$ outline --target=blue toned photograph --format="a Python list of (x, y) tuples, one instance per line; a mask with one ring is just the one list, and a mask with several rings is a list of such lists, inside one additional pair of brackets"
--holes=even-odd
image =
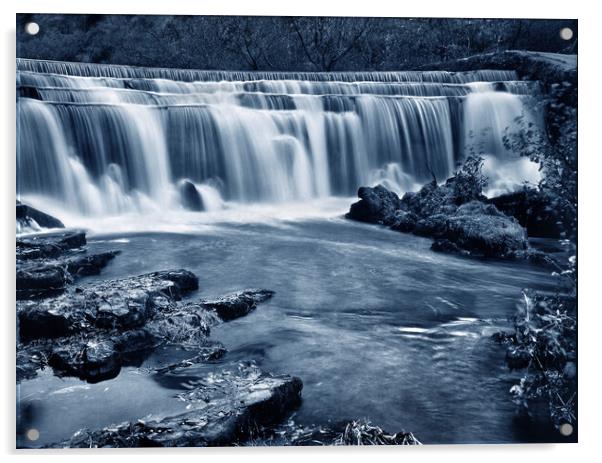
[(16, 103), (16, 446), (31, 448), (403, 445), (577, 442), (577, 20), (511, 19), (24, 14), (17, 14)]

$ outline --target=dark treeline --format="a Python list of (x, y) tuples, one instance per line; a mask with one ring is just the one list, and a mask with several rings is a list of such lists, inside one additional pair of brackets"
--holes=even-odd
[[(516, 49), (550, 52), (576, 53), (577, 21), (571, 20), (396, 18), (290, 17), (95, 15), (21, 14), (17, 16), (17, 57), (133, 65), (205, 69), (330, 71), (337, 70), (389, 70), (408, 69), (427, 64), (488, 52)], [(25, 33), (25, 24), (32, 21), (40, 24), (40, 32), (33, 37)], [(575, 33), (570, 41), (561, 39), (559, 32), (562, 27), (570, 27)]]

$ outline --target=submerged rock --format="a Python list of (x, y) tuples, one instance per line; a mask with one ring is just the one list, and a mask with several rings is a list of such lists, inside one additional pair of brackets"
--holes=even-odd
[(204, 211), (205, 209), (204, 203), (201, 195), (194, 184), (188, 180), (184, 180), (179, 183), (178, 188), (183, 206), (187, 209), (194, 211)]
[(180, 400), (188, 402), (191, 410), (182, 414), (157, 420), (129, 422), (95, 431), (81, 430), (69, 440), (52, 446), (56, 448), (65, 447), (75, 448), (104, 447), (191, 447), (232, 445), (246, 440), (257, 427), (276, 423), (298, 406), (301, 399), (302, 381), (298, 378), (285, 375), (281, 376), (274, 376), (264, 373), (256, 367), (245, 365), (240, 368), (238, 372), (225, 371), (199, 380), (196, 387), (178, 396)]
[(273, 296), (274, 292), (266, 289), (249, 289), (219, 298), (211, 300), (205, 300), (201, 302), (202, 307), (215, 313), (222, 320), (227, 321), (244, 316), (256, 308), (257, 304), (265, 301), (269, 299)]
[(22, 228), (35, 228), (36, 225), (43, 228), (65, 228), (64, 224), (56, 218), (50, 215), (28, 205), (24, 204), (17, 200), (16, 203), (16, 213), (17, 229)]

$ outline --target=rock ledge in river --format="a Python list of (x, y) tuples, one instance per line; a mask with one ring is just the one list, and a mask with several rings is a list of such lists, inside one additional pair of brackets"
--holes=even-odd
[(242, 365), (237, 372), (225, 371), (200, 381), (198, 386), (178, 396), (179, 399), (189, 403), (191, 410), (185, 413), (163, 419), (125, 423), (96, 431), (82, 430), (77, 433), (68, 441), (51, 446), (56, 448), (67, 447), (71, 448), (110, 447), (196, 447), (230, 445), (243, 441), (250, 436), (257, 427), (276, 423), (300, 404), (302, 385), (300, 378), (288, 376), (272, 376), (264, 373), (254, 366)]

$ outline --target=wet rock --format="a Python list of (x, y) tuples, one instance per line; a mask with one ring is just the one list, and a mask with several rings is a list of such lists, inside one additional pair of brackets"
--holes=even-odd
[(156, 337), (147, 329), (139, 329), (137, 330), (132, 330), (117, 334), (111, 338), (117, 351), (123, 356), (127, 357), (131, 354), (135, 354), (153, 349), (161, 341)]
[(413, 232), (415, 229), (418, 221), (418, 217), (415, 213), (402, 210), (395, 211), (393, 222), (390, 226), (391, 229), (402, 232), (407, 233)]
[(274, 292), (269, 290), (261, 289), (252, 289), (239, 292), (213, 300), (205, 300), (201, 302), (201, 306), (207, 310), (215, 312), (220, 319), (227, 321), (244, 316), (256, 308), (257, 304), (265, 301), (269, 299), (273, 296)]
[(202, 197), (193, 183), (188, 180), (184, 180), (179, 183), (178, 188), (183, 206), (187, 209), (194, 211), (204, 211), (205, 209)]
[(105, 329), (119, 328), (130, 329), (142, 326), (159, 310), (171, 308), (174, 301), (180, 299), (182, 293), (199, 286), (195, 275), (185, 270), (155, 272), (135, 277), (108, 281), (82, 288), (72, 289), (59, 296), (39, 301), (18, 301), (17, 306), (19, 325), (21, 339), (53, 338), (90, 330), (94, 327)]
[(457, 245), (451, 241), (446, 239), (436, 239), (431, 246), (431, 250), (438, 252), (453, 254), (464, 255), (469, 255), (468, 251), (462, 249)]
[(95, 292), (91, 294), (89, 299), (95, 306), (96, 310), (94, 322), (98, 327), (103, 328), (133, 329), (144, 325), (152, 314), (153, 307), (148, 295), (145, 291), (138, 289), (134, 289), (123, 292), (105, 293), (99, 294)]
[(385, 224), (395, 230), (433, 238), (438, 241), (432, 244), (432, 249), (439, 252), (449, 252), (461, 254), (471, 254), (490, 257), (516, 258), (528, 248), (526, 233), (516, 220), (503, 214), (491, 204), (486, 204), (479, 200), (466, 201), (471, 198), (481, 198), (478, 188), (474, 187), (468, 177), (460, 175), (451, 178), (440, 186), (434, 181), (427, 184), (417, 193), (406, 193), (401, 200), (394, 200), (398, 197), (381, 186), (371, 189), (361, 190), (364, 199), (352, 206), (348, 217)]
[(526, 228), (529, 236), (535, 237), (554, 238), (560, 238), (567, 234), (565, 232), (570, 226), (570, 222), (568, 218), (563, 218), (559, 212), (559, 208), (554, 203), (552, 199), (547, 195), (531, 188), (527, 188), (520, 191), (503, 195), (487, 200), (487, 202), (495, 205), (497, 209), (508, 215), (516, 218), (522, 226)]
[(511, 370), (516, 370), (526, 368), (530, 364), (533, 357), (532, 352), (522, 346), (513, 345), (509, 346), (506, 352), (506, 362), (508, 366)]
[(28, 346), (26, 347), (18, 342), (16, 352), (16, 381), (18, 383), (24, 380), (35, 378), (40, 370), (46, 366), (46, 356), (40, 349), (36, 349), (35, 346)]
[(79, 255), (68, 259), (65, 262), (67, 270), (72, 276), (87, 276), (99, 274), (104, 267), (116, 256), (120, 254), (120, 251), (108, 251), (104, 253)]
[(35, 228), (35, 225), (45, 228), (65, 228), (64, 224), (59, 220), (52, 216), (30, 206), (22, 203), (17, 200), (16, 203), (16, 216), (17, 224), (23, 227)]
[(211, 362), (221, 358), (226, 354), (226, 349), (220, 342), (205, 339), (202, 344), (198, 348), (196, 355), (179, 361), (154, 367), (154, 372), (162, 374), (179, 370), (201, 363)]
[(67, 285), (71, 283), (75, 277), (98, 274), (119, 252), (115, 250), (98, 254), (81, 254), (73, 257), (63, 256), (56, 258), (47, 258), (29, 259), (17, 262), (16, 288), (18, 300), (52, 296), (59, 294), (64, 291)]
[(210, 327), (217, 324), (221, 321), (213, 311), (207, 310), (199, 304), (188, 304), (169, 311), (163, 311), (160, 317), (157, 317), (147, 324), (147, 329), (157, 337), (163, 339), (167, 342), (172, 343), (192, 345), (202, 343), (210, 332)]
[(99, 340), (80, 340), (80, 342), (73, 340), (53, 350), (49, 358), (49, 365), (58, 371), (78, 377), (92, 383), (114, 378), (118, 375), (121, 369), (121, 365), (119, 353), (116, 349), (114, 343), (108, 339), (103, 339)]
[(196, 290), (199, 288), (198, 278), (192, 272), (182, 269), (177, 270), (173, 270), (153, 272), (139, 278), (149, 278), (157, 280), (162, 280), (171, 281), (175, 285), (177, 290), (181, 293)]
[(85, 232), (76, 230), (70, 231), (39, 234), (29, 237), (21, 237), (16, 240), (16, 252), (17, 260), (48, 258), (52, 258), (60, 256), (69, 250), (79, 248), (86, 245), (86, 239)]
[(365, 222), (389, 225), (393, 224), (395, 219), (395, 212), (401, 208), (401, 202), (398, 196), (381, 185), (374, 187), (363, 187), (359, 188), (358, 193), (359, 201), (351, 205), (350, 212), (345, 216), (350, 219)]
[(299, 378), (288, 376), (270, 376), (251, 366), (242, 366), (238, 372), (227, 371), (201, 379), (193, 389), (179, 396), (179, 399), (189, 403), (191, 410), (183, 414), (158, 420), (140, 421), (122, 424), (95, 431), (81, 430), (68, 441), (53, 445), (52, 447), (85, 447), (192, 447), (230, 445), (245, 441), (257, 426), (274, 424), (293, 410), (300, 402), (302, 383)]
[(80, 293), (69, 297), (61, 296), (41, 301), (17, 301), (17, 313), (19, 336), (21, 340), (29, 340), (43, 338), (55, 338), (69, 335), (89, 325), (88, 318), (90, 311), (86, 308), (85, 299)]
[(43, 262), (37, 265), (30, 265), (21, 267), (17, 266), (16, 279), (16, 295), (18, 300), (55, 295), (63, 291), (70, 280), (70, 276), (67, 270), (62, 266), (47, 264)]
[(446, 218), (436, 226), (435, 236), (447, 239), (459, 247), (473, 254), (483, 255), (487, 257), (508, 257), (512, 252), (527, 249), (528, 244), (525, 231), (515, 219), (507, 217), (492, 206), (475, 201), (459, 207), (456, 213)]

